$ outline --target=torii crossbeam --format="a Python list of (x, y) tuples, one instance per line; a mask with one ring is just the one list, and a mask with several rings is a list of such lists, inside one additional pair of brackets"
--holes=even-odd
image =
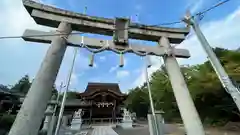
[[(114, 51), (115, 49), (120, 50), (126, 50), (125, 53), (130, 53), (139, 52), (149, 54), (147, 55), (163, 56), (167, 53), (168, 50), (169, 49), (163, 46), (155, 46), (145, 45), (133, 44), (129, 44), (129, 46), (123, 46), (115, 45), (115, 43), (111, 40), (105, 40), (92, 38), (84, 37), (84, 44), (88, 46), (89, 48), (98, 49), (103, 48), (101, 47), (107, 46), (106, 50), (111, 50), (111, 48), (115, 48), (111, 51)], [(46, 32), (34, 30), (25, 30), (24, 34), (23, 35), (23, 39), (26, 41), (42, 43), (51, 43), (52, 40), (56, 37), (57, 37), (56, 32)], [(81, 46), (82, 42), (82, 37), (79, 35), (69, 35), (67, 39), (67, 44), (68, 46), (79, 47), (83, 47)], [(188, 50), (184, 49), (174, 49), (174, 55), (175, 57), (184, 58), (189, 58), (190, 56), (190, 54)], [(49, 35), (47, 36), (41, 36), (43, 35)]]

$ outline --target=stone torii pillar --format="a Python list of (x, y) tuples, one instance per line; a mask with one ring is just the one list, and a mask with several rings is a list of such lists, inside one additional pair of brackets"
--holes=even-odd
[(164, 61), (167, 71), (169, 78), (170, 79), (174, 94), (184, 125), (186, 131), (188, 135), (205, 135), (204, 131), (203, 126), (200, 119), (197, 111), (194, 104), (183, 76), (181, 72), (180, 68), (176, 59), (175, 56), (171, 56), (171, 54), (174, 55), (174, 50), (171, 50), (170, 45), (168, 38), (162, 36), (159, 42), (160, 45), (170, 49), (170, 51), (172, 51), (169, 56), (167, 55), (163, 57)]
[(66, 39), (69, 34), (71, 33), (71, 25), (65, 22), (61, 22), (58, 27), (58, 28), (57, 32), (65, 35), (61, 35), (55, 36), (51, 43), (51, 46), (50, 46), (38, 72), (28, 92), (20, 110), (15, 120), (9, 133), (9, 135), (37, 135), (41, 124), (42, 118), (43, 120), (45, 110), (47, 106), (48, 102), (51, 97), (52, 93), (52, 87), (55, 81), (63, 58), (67, 47), (66, 43)]

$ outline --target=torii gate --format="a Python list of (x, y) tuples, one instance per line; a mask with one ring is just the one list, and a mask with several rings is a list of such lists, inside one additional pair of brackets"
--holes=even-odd
[[(67, 46), (82, 47), (82, 43), (81, 36), (71, 34), (72, 30), (78, 31), (112, 36), (115, 35), (114, 40), (110, 41), (87, 38), (84, 39), (84, 43), (87, 47), (94, 48), (101, 48), (108, 43), (108, 46), (103, 50), (127, 50), (123, 53), (136, 53), (134, 54), (143, 53), (158, 56), (163, 56), (166, 67), (173, 89), (174, 93), (186, 131), (190, 135), (203, 135), (204, 133), (203, 127), (185, 82), (179, 66), (175, 57), (186, 58), (190, 57), (189, 51), (184, 49), (177, 49), (171, 48), (170, 44), (177, 44), (181, 43), (189, 32), (189, 28), (168, 28), (151, 26), (135, 23), (130, 23), (129, 20), (101, 18), (99, 17), (89, 16), (60, 9), (38, 3), (31, 0), (23, 0), (23, 4), (36, 23), (41, 25), (53, 27), (57, 28), (56, 32), (46, 32), (31, 30), (26, 30), (23, 36), (24, 40), (32, 42), (47, 43), (51, 43), (46, 55), (37, 74), (25, 99), (13, 125), (8, 135), (37, 135), (48, 102), (51, 96), (51, 89), (55, 81)], [(128, 44), (128, 38), (152, 41), (158, 42), (159, 46), (149, 46)]]

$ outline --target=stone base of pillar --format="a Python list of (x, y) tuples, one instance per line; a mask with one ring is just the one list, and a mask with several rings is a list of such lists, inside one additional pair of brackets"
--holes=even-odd
[(67, 128), (68, 124), (68, 117), (67, 116), (63, 116), (62, 119), (62, 125), (60, 125), (64, 128)]
[(133, 128), (133, 121), (131, 120), (127, 120), (129, 121), (124, 121), (121, 123), (121, 127), (125, 129), (132, 128)]
[(81, 130), (82, 122), (81, 118), (77, 119), (73, 119), (71, 125), (71, 130)]
[(53, 134), (55, 127), (57, 119), (57, 117), (55, 116), (53, 116), (51, 122), (47, 135), (53, 135)]
[(39, 131), (38, 135), (47, 135), (47, 131), (46, 130), (43, 130)]
[(52, 116), (46, 116), (44, 122), (43, 128), (42, 129), (43, 131), (47, 131), (49, 128), (49, 126), (51, 122)]
[(133, 122), (131, 118), (131, 115), (129, 111), (126, 110), (128, 109), (124, 109), (124, 115), (123, 120), (121, 124), (122, 128), (133, 128)]
[[(164, 121), (161, 115), (162, 114), (156, 114), (156, 121), (155, 123), (154, 116), (152, 114), (148, 114), (148, 122), (150, 135), (157, 135), (157, 131), (159, 134), (160, 135), (164, 135), (165, 131), (164, 130)], [(156, 125), (157, 123), (157, 127)]]
[(79, 109), (76, 113), (75, 111), (71, 124), (71, 130), (75, 130), (80, 131), (81, 130), (82, 122), (81, 115), (82, 117), (83, 113), (82, 109)]

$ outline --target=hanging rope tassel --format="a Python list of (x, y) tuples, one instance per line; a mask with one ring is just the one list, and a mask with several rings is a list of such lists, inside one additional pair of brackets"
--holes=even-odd
[(94, 59), (95, 53), (92, 53), (90, 56), (90, 61), (89, 66), (92, 67), (93, 67), (94, 63)]
[(123, 53), (120, 53), (120, 63), (119, 67), (123, 67), (124, 65), (124, 60)]

